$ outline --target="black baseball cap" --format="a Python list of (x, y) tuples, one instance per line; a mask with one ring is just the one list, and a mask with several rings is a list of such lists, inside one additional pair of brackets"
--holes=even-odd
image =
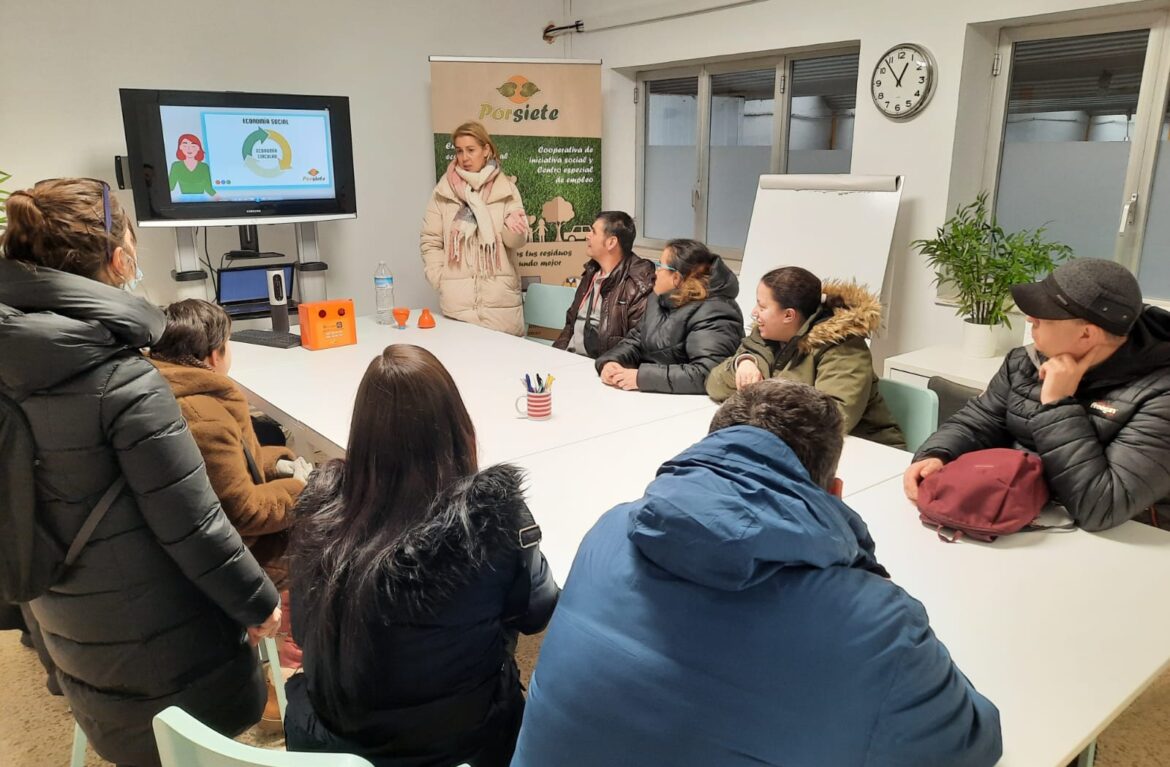
[(1090, 322), (1115, 335), (1127, 336), (1142, 311), (1142, 294), (1136, 278), (1130, 271), (1116, 262), (1092, 258), (1077, 258), (1059, 266), (1041, 281), (1016, 285), (1011, 288), (1012, 296), (1018, 308), (1026, 315), (1039, 319), (1059, 320), (1076, 318)]

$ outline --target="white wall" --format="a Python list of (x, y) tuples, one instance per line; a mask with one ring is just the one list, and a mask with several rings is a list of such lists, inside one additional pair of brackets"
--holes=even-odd
[[(860, 41), (860, 72), (852, 158), (853, 174), (904, 174), (906, 186), (892, 254), (891, 305), (888, 334), (873, 345), (877, 357), (932, 344), (958, 342), (961, 325), (950, 308), (936, 305), (931, 272), (907, 245), (912, 239), (931, 236), (953, 206), (972, 197), (979, 188), (991, 85), (990, 68), (998, 33), (987, 25), (1009, 19), (1014, 26), (1024, 17), (1038, 22), (1044, 14), (1061, 14), (1097, 6), (1123, 8), (1128, 4), (1066, 0), (986, 0), (981, 3), (945, 3), (934, 0), (855, 0), (843, 14), (841, 3), (799, 3), (767, 1), (673, 19), (573, 36), (569, 43), (569, 56), (604, 59), (604, 198), (606, 207), (634, 210), (635, 108), (631, 98), (634, 71), (665, 63)], [(889, 47), (902, 41), (926, 45), (938, 62), (938, 85), (931, 104), (911, 121), (895, 122), (882, 117), (871, 104), (867, 84), (874, 61)], [(624, 6), (623, 0), (592, 0), (573, 16), (588, 21), (586, 10), (610, 11)], [(960, 79), (965, 95), (960, 104)]]
[[(124, 87), (307, 93), (350, 97), (359, 219), (319, 225), (322, 256), (329, 264), (330, 297), (355, 297), (360, 310), (372, 311), (372, 276), (377, 260), (386, 258), (396, 270), (399, 302), (436, 305), (421, 273), (417, 229), (434, 180), (428, 54), (553, 58), (563, 54), (564, 44), (549, 46), (540, 39), (540, 27), (563, 10), (562, 0), (493, 0), (489, 7), (473, 0), (375, 2), (371, 0), (287, 0), (266, 4), (211, 0), (196, 4), (154, 0), (21, 2), (0, 0), (0, 32), (6, 64), (0, 99), (0, 168), (15, 175), (5, 188), (20, 188), (42, 178), (77, 175), (113, 179), (113, 155), (126, 153), (117, 88)], [(140, 231), (140, 257), (150, 298), (162, 304), (172, 299), (173, 233), (158, 229)], [(295, 254), (295, 240), (291, 225), (260, 227), (261, 247)], [(234, 228), (210, 231), (211, 257), (239, 244)], [(118, 195), (126, 205), (133, 204), (128, 191)]]

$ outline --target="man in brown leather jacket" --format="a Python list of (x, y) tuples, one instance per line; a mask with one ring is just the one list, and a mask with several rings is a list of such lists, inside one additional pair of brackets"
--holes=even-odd
[(589, 260), (586, 265), (574, 299), (566, 315), (566, 325), (553, 346), (594, 358), (613, 348), (640, 320), (654, 285), (656, 268), (653, 263), (634, 254), (632, 248), (636, 233), (635, 224), (627, 213), (619, 211), (603, 211), (598, 215), (586, 237)]

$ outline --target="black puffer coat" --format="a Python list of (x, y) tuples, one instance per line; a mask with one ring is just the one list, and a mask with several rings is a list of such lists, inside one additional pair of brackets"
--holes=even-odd
[(189, 433), (167, 383), (137, 349), (158, 339), (165, 326), (163, 314), (144, 300), (87, 278), (0, 259), (0, 388), (23, 404), (41, 455), (35, 478), (42, 510), (56, 536), (67, 546), (102, 493), (122, 474), (128, 482), (64, 580), (30, 604), (75, 716), (102, 757), (122, 765), (158, 764), (151, 724), (153, 714), (175, 704), (222, 732), (234, 734), (258, 720), (265, 700), (264, 684), (242, 626), (261, 624), (277, 605), (277, 593), (223, 513), (207, 479), (198, 448)]
[(640, 391), (682, 394), (704, 394), (707, 374), (718, 364), (732, 355), (744, 337), (743, 315), (735, 300), (739, 291), (738, 279), (725, 265), (721, 258), (716, 258), (711, 272), (707, 298), (676, 307), (671, 294), (653, 296), (648, 300), (646, 311), (640, 323), (612, 349), (599, 357), (596, 362), (598, 373), (609, 362), (616, 362), (626, 368), (637, 369), (637, 384)]
[(1147, 305), (1125, 344), (1103, 363), (1085, 373), (1075, 396), (1042, 406), (1040, 399), (1042, 384), (1037, 373), (1042, 360), (1031, 346), (1013, 349), (986, 390), (947, 421), (920, 448), (913, 460), (936, 457), (946, 461), (975, 450), (1016, 445), (1040, 454), (1050, 491), (1082, 528), (1095, 531), (1111, 528), (1131, 519), (1156, 502), (1170, 495), (1170, 364), (1170, 312)]
[[(387, 553), (379, 585), (379, 620), (370, 622), (358, 650), (340, 657), (341, 676), (351, 671), (350, 680), (327, 677), (310, 637), (319, 629), (310, 617), (334, 612), (314, 603), (317, 583), (327, 576), (301, 557), (296, 540), (291, 562), (293, 634), (304, 650), (303, 673), (291, 679), (285, 730), (289, 750), (357, 753), (380, 767), (445, 767), (466, 762), (473, 767), (507, 767), (525, 706), (513, 654), (517, 633), (537, 633), (547, 625), (560, 593), (539, 547), (540, 533), (523, 499), (520, 470), (500, 464), (464, 480), (434, 502), (437, 514), (403, 534)], [(298, 502), (295, 515), (321, 513), (338, 497), (344, 476), (343, 463), (334, 461), (316, 471)], [(330, 710), (325, 689), (346, 704)]]

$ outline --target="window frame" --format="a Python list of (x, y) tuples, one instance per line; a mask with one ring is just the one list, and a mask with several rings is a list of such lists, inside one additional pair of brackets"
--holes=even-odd
[[(1142, 83), (1134, 116), (1135, 123), (1121, 199), (1117, 200), (1118, 226), (1112, 258), (1138, 275), (1143, 250), (1162, 127), (1170, 93), (1170, 12), (1162, 9), (1000, 29), (996, 52), (1000, 65), (998, 74), (994, 75), (980, 188), (987, 191), (990, 207), (994, 211), (998, 195), (1012, 75), (1014, 47), (1016, 43), (1148, 29), (1149, 35), (1142, 74)], [(1122, 226), (1126, 203), (1136, 193), (1138, 198), (1132, 222)], [(1168, 302), (1152, 301), (1165, 307)], [(1170, 196), (1170, 188), (1162, 191)]]
[[(711, 113), (711, 77), (721, 74), (775, 68), (774, 106), (770, 160), (766, 174), (782, 173), (787, 166), (788, 144), (792, 94), (792, 68), (795, 61), (860, 53), (860, 43), (852, 42), (823, 47), (670, 66), (637, 71), (635, 81), (636, 114), (635, 129), (635, 219), (639, 223), (635, 247), (658, 251), (664, 247), (669, 240), (644, 236), (646, 189), (646, 147), (649, 100), (649, 82), (686, 77), (697, 77), (697, 88), (695, 180), (691, 193), (694, 227), (690, 236), (705, 242), (708, 228), (708, 205)], [(743, 249), (713, 244), (712, 248), (737, 271), (743, 256)], [(863, 84), (859, 59), (857, 89)]]

